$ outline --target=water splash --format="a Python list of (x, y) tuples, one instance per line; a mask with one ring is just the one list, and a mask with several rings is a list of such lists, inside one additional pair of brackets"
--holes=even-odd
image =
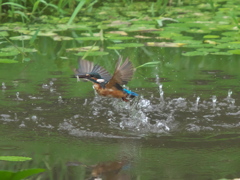
[(20, 101), (23, 100), (23, 99), (19, 97), (20, 93), (18, 92), (16, 92), (16, 99)]
[(6, 86), (4, 82), (2, 82), (2, 90), (5, 90), (6, 88)]
[(61, 95), (60, 97), (59, 95), (58, 99), (58, 103), (63, 103), (64, 102)]
[(51, 86), (53, 86), (54, 82), (52, 81), (50, 81), (49, 84)]

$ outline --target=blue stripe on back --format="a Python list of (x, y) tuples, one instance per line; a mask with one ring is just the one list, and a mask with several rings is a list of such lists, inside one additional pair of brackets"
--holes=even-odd
[(138, 94), (129, 90), (125, 89), (122, 90), (129, 95), (136, 96), (138, 96)]

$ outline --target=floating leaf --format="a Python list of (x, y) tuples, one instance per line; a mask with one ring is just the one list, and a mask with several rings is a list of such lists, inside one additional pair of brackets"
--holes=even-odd
[(9, 161), (24, 161), (31, 160), (33, 159), (29, 157), (15, 156), (0, 156), (0, 160)]
[(206, 35), (202, 37), (208, 39), (218, 38), (221, 36), (216, 35)]
[(135, 24), (129, 27), (119, 28), (124, 31), (130, 32), (137, 31), (135, 32), (142, 31), (159, 31), (159, 29), (157, 29), (156, 30), (155, 25), (141, 24)]
[[(39, 31), (37, 35), (38, 36), (55, 36), (58, 34), (50, 31), (48, 31), (44, 32), (46, 31)], [(35, 31), (33, 31), (29, 34), (31, 35), (35, 35)]]
[(210, 54), (214, 55), (232, 55), (232, 53), (228, 52), (215, 52)]
[(186, 45), (183, 43), (178, 43), (164, 42), (148, 42), (147, 41), (146, 46), (161, 47), (180, 47)]
[(0, 52), (0, 57), (14, 56), (18, 55), (20, 52), (16, 51), (8, 51), (6, 52)]
[(31, 48), (17, 47), (17, 48), (13, 46), (8, 46), (10, 47), (3, 48), (0, 50), (7, 52), (12, 52), (13, 53), (14, 52), (19, 53), (19, 51), (26, 52), (37, 52), (37, 50), (33, 48)]
[(6, 171), (0, 171), (0, 175), (1, 179), (8, 180), (20, 180), (25, 179), (30, 176), (36, 174), (40, 173), (45, 171), (45, 169), (25, 169), (27, 170), (16, 171), (18, 172)]
[(55, 35), (57, 36), (52, 36), (52, 39), (56, 41), (62, 41), (69, 40), (73, 40), (73, 38), (71, 37), (63, 36)]
[(107, 49), (124, 49), (124, 47), (114, 46), (110, 46), (112, 47), (107, 47)]
[(0, 63), (18, 63), (18, 61), (10, 59), (1, 59), (0, 57)]
[(84, 46), (86, 47), (82, 47), (70, 48), (66, 49), (66, 51), (87, 51), (91, 49), (91, 51), (98, 51), (100, 49), (99, 46)]
[(210, 33), (211, 31), (207, 29), (190, 29), (185, 32), (187, 32), (197, 34), (195, 33), (201, 34)]
[(198, 49), (197, 50), (197, 51), (208, 52), (216, 52), (220, 50), (216, 48), (200, 48)]
[(115, 34), (125, 36), (129, 35), (124, 31), (108, 31), (110, 32), (105, 32), (111, 34)]
[(20, 36), (14, 36), (9, 38), (12, 40), (22, 40), (20, 41), (24, 40), (28, 40), (32, 38), (32, 36), (24, 35)]
[(91, 33), (81, 33), (81, 35), (91, 37), (100, 37), (102, 35), (99, 33), (95, 33), (89, 34)]
[(182, 55), (187, 56), (204, 56), (208, 54), (208, 52), (207, 52), (194, 51), (190, 52), (182, 53)]
[(135, 39), (133, 37), (123, 36), (112, 36), (107, 38), (110, 40), (128, 40)]
[[(90, 52), (86, 55), (89, 56), (95, 56), (108, 55), (109, 53), (108, 52), (98, 51), (92, 51), (94, 52)], [(84, 56), (85, 54), (85, 52), (80, 52), (75, 55), (79, 56)]]
[(151, 39), (153, 37), (139, 35), (135, 35), (134, 37), (136, 38), (143, 39)]
[(194, 38), (190, 36), (177, 36), (173, 38), (175, 39), (173, 40), (192, 40)]
[(204, 43), (212, 44), (216, 45), (214, 44), (219, 44), (217, 42), (209, 40), (205, 40)]
[(240, 49), (235, 49), (237, 50), (230, 50), (227, 52), (234, 54), (240, 54)]
[(0, 36), (6, 37), (4, 36), (9, 36), (8, 32), (6, 31), (0, 31)]
[(100, 37), (88, 36), (90, 37), (82, 37), (74, 38), (77, 40), (86, 41), (90, 40), (97, 41), (95, 40), (100, 40)]
[(120, 43), (122, 44), (118, 44), (115, 46), (122, 47), (139, 47), (144, 46), (144, 44), (138, 43)]

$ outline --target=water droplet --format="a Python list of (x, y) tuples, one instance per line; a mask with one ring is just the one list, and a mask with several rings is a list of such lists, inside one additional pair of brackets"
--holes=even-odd
[(47, 89), (50, 87), (46, 84), (44, 84), (43, 83), (42, 88)]
[(19, 94), (21, 93), (17, 92), (16, 95), (17, 99), (19, 99)]
[(18, 126), (21, 128), (27, 127), (26, 126), (25, 124), (22, 120), (22, 123)]
[(2, 85), (2, 89), (6, 89), (5, 83), (3, 81)]
[(51, 86), (54, 84), (53, 81), (50, 81), (49, 84)]
[(34, 115), (30, 118), (35, 121), (38, 119), (36, 115)]
[(216, 95), (212, 96), (212, 102), (215, 104), (217, 100), (216, 96), (214, 96)]
[(228, 98), (231, 98), (232, 92), (231, 90), (228, 90)]
[(62, 96), (60, 96), (59, 95), (58, 100), (59, 103), (63, 103)]

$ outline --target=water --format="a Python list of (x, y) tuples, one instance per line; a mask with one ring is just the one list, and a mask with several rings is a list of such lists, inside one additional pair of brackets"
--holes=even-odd
[[(111, 99), (98, 96), (94, 91), (90, 82), (77, 82), (77, 78), (70, 78), (73, 74), (72, 67), (77, 67), (77, 58), (73, 54), (62, 51), (60, 56), (66, 56), (68, 60), (55, 56), (57, 51), (54, 47), (62, 45), (57, 42), (52, 42), (49, 38), (41, 37), (39, 43), (43, 41), (47, 45), (38, 49), (43, 54), (31, 53), (32, 61), (10, 65), (4, 64), (0, 66), (0, 75), (3, 89), (0, 93), (0, 149), (1, 155), (16, 155), (32, 157), (34, 161), (23, 163), (16, 163), (0, 162), (0, 166), (7, 170), (13, 170), (37, 167), (48, 169), (47, 173), (40, 175), (39, 179), (87, 179), (97, 173), (97, 167), (105, 166), (114, 172), (119, 171), (116, 176), (133, 179), (214, 179), (239, 177), (239, 157), (239, 124), (240, 107), (238, 66), (225, 66), (230, 62), (215, 56), (210, 56), (199, 58), (179, 59), (182, 49), (167, 48), (160, 53), (159, 48), (148, 48), (152, 53), (152, 59), (157, 59), (162, 61), (158, 68), (141, 68), (136, 71), (133, 79), (126, 87), (140, 95), (132, 101), (127, 103), (117, 99)], [(128, 48), (119, 52), (125, 57), (129, 56), (135, 67), (150, 59), (142, 48)], [(112, 72), (118, 57), (115, 52), (109, 50), (109, 55), (105, 56), (90, 57), (86, 58), (99, 64)], [(200, 68), (196, 68), (200, 64), (206, 64)], [(239, 61), (233, 58), (232, 63)], [(186, 63), (178, 64), (179, 60)], [(218, 66), (220, 61), (223, 66)], [(46, 48), (50, 53), (46, 54)]]

